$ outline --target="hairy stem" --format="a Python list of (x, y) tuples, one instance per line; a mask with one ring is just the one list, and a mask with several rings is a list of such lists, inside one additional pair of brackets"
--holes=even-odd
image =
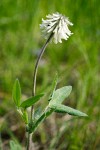
[[(46, 42), (42, 48), (36, 62), (34, 70), (33, 79), (32, 93), (32, 96), (35, 96), (36, 92), (36, 80), (37, 74), (39, 63), (44, 52), (48, 44), (53, 36), (53, 33), (51, 33)], [(30, 147), (30, 146), (32, 143), (32, 134), (31, 136), (32, 132), (31, 134), (28, 132), (27, 145), (27, 150), (31, 150)], [(31, 113), (30, 122), (32, 122), (33, 110), (33, 105), (31, 108)]]

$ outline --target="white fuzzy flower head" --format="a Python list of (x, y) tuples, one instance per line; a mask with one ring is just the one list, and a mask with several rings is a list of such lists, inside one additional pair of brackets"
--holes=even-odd
[(67, 40), (69, 36), (73, 34), (68, 28), (69, 24), (70, 25), (72, 26), (73, 24), (67, 19), (69, 18), (67, 18), (61, 14), (60, 15), (57, 11), (57, 13), (51, 15), (47, 15), (46, 18), (47, 18), (46, 20), (42, 19), (42, 24), (40, 25), (40, 29), (41, 28), (44, 35), (46, 39), (53, 33), (53, 39), (54, 43), (58, 44), (57, 43), (59, 42), (62, 43), (62, 39), (63, 39)]

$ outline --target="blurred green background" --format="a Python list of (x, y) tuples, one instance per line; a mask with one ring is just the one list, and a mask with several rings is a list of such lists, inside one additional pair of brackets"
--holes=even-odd
[(55, 73), (58, 72), (59, 78), (58, 88), (67, 85), (73, 85), (73, 90), (70, 96), (65, 102), (65, 104), (71, 107), (76, 108), (88, 114), (90, 116), (87, 118), (80, 118), (72, 117), (68, 115), (63, 115), (55, 114), (48, 118), (45, 122), (41, 124), (37, 131), (35, 132), (34, 139), (35, 147), (39, 150), (41, 149), (46, 150), (48, 149), (53, 150), (57, 149), (58, 150), (100, 150), (100, 80), (99, 75), (100, 77), (100, 43), (99, 45), (100, 39), (100, 0), (54, 0), (53, 1), (47, 0), (0, 0), (0, 126), (1, 138), (3, 145), (4, 150), (9, 149), (8, 144), (10, 139), (14, 139), (24, 146), (25, 146), (25, 132), (24, 125), (21, 119), (17, 113), (14, 104), (12, 100), (12, 89), (15, 79), (19, 78), (22, 87), (23, 99), (28, 96), (31, 96), (32, 86), (32, 79), (35, 61), (41, 48), (45, 41), (42, 37), (39, 25), (41, 23), (41, 19), (46, 17), (46, 15), (51, 13), (58, 12), (68, 16), (70, 21), (75, 25), (69, 29), (74, 33), (67, 41), (65, 41), (61, 44), (57, 44), (52, 43), (48, 46), (42, 59), (39, 67), (37, 81), (37, 93), (41, 91), (47, 93), (46, 95), (39, 104), (43, 107), (47, 104), (47, 97), (50, 91), (50, 86), (54, 77)]

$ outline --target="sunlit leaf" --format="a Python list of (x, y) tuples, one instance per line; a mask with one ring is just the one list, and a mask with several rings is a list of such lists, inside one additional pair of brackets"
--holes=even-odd
[(29, 98), (23, 102), (21, 103), (20, 107), (25, 108), (27, 108), (31, 106), (36, 103), (36, 102), (40, 100), (40, 98), (45, 94), (39, 94), (41, 95), (37, 95)]

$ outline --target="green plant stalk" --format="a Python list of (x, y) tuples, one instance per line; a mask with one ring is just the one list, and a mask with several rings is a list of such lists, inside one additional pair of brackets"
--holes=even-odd
[[(53, 33), (51, 33), (46, 42), (42, 48), (36, 62), (34, 70), (33, 79), (32, 93), (32, 96), (35, 96), (36, 92), (36, 80), (37, 74), (39, 63), (44, 52), (48, 44), (53, 36)], [(32, 136), (28, 131), (27, 144), (27, 150), (30, 150), (30, 146), (32, 141)], [(30, 122), (32, 122), (33, 111), (33, 107), (32, 105), (31, 110)]]

